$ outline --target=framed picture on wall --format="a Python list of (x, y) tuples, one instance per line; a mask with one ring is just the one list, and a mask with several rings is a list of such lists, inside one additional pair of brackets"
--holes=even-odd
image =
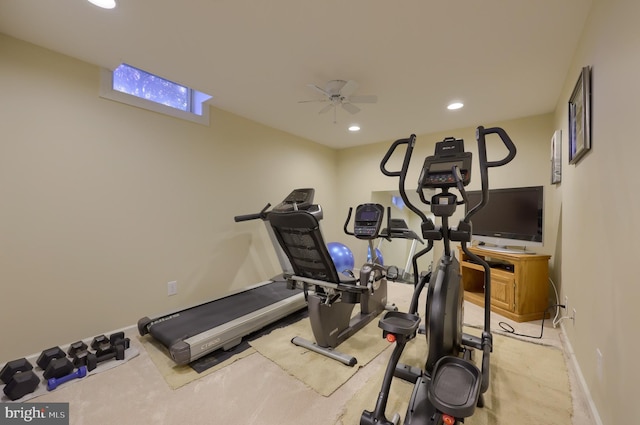
[(591, 68), (587, 66), (582, 68), (580, 75), (569, 100), (568, 105), (569, 140), (568, 144), (569, 150), (569, 164), (576, 164), (587, 152), (591, 147)]
[(551, 141), (551, 184), (557, 184), (561, 182), (562, 168), (562, 146), (561, 137), (562, 133), (561, 130), (556, 130), (553, 135)]

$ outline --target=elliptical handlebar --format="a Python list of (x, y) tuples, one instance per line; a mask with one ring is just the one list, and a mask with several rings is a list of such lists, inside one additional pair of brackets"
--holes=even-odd
[(349, 209), (346, 221), (345, 222), (343, 229), (345, 233), (346, 234), (350, 236), (355, 236), (355, 233), (348, 230), (348, 226), (352, 215), (353, 208), (351, 207), (349, 207)]
[[(501, 128), (497, 127), (485, 128), (479, 125), (476, 130), (476, 137), (478, 145), (478, 149), (481, 183), (481, 188), (482, 194), (480, 203), (473, 207), (465, 216), (463, 220), (467, 224), (471, 217), (479, 210), (485, 206), (488, 201), (489, 196), (488, 187), (488, 168), (497, 167), (505, 165), (515, 158), (517, 151), (516, 147), (506, 132)], [(494, 161), (488, 161), (487, 157), (486, 142), (486, 134), (497, 134), (508, 151), (508, 154), (502, 159)]]
[[(383, 158), (380, 164), (380, 169), (383, 174), (390, 177), (399, 177), (399, 191), (402, 199), (405, 204), (410, 210), (420, 217), (422, 221), (427, 221), (428, 219), (422, 211), (411, 203), (406, 193), (405, 184), (406, 177), (416, 140), (416, 134), (410, 134), (409, 138), (396, 140), (391, 146)], [(389, 171), (387, 168), (387, 163), (399, 145), (407, 144), (401, 168), (399, 171)]]
[[(505, 165), (515, 158), (517, 150), (516, 147), (504, 129), (498, 127), (486, 128), (479, 126), (476, 131), (476, 138), (478, 142), (479, 150), (479, 159), (482, 168), (484, 166), (488, 168), (501, 166)], [(485, 136), (488, 134), (498, 134), (501, 140), (510, 153), (502, 159), (497, 161), (487, 161), (486, 148), (486, 143)]]
[[(411, 134), (409, 138), (396, 140), (391, 146), (381, 161), (380, 168), (383, 174), (390, 177), (396, 177), (401, 176), (404, 171), (406, 173), (408, 167), (408, 163), (407, 159), (410, 158), (415, 144), (416, 136), (415, 134)], [(405, 153), (405, 160), (400, 171), (389, 171), (385, 168), (388, 161), (395, 151), (397, 147), (402, 144), (407, 144), (407, 153)]]

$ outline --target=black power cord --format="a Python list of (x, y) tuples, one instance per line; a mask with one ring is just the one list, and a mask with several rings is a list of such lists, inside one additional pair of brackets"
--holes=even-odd
[(515, 332), (515, 330), (512, 326), (505, 322), (499, 322), (498, 324), (503, 331), (510, 334), (518, 336), (531, 338), (538, 339), (542, 339), (544, 328), (544, 324), (546, 315), (549, 310), (559, 307), (566, 308), (566, 306), (562, 304), (555, 304), (548, 307), (544, 312), (541, 325), (541, 331), (539, 336), (532, 335), (528, 335)]

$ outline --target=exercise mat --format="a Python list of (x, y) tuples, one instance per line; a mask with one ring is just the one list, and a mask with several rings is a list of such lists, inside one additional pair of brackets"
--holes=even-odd
[[(131, 346), (125, 350), (125, 358), (121, 360), (110, 360), (98, 363), (96, 368), (91, 371), (87, 371), (86, 375), (83, 376), (78, 379), (72, 379), (65, 383), (60, 384), (60, 389), (76, 384), (92, 376), (112, 369), (122, 365), (137, 357), (140, 353), (139, 348)], [(20, 403), (28, 401), (32, 399), (49, 393), (48, 386), (48, 380), (43, 377), (44, 372), (40, 367), (36, 367), (33, 370), (40, 381), (40, 385), (33, 391), (16, 400), (11, 400), (2, 392), (0, 392), (0, 403)], [(38, 357), (32, 356), (27, 359), (31, 364), (35, 366)], [(67, 352), (70, 346), (64, 346), (63, 351)], [(92, 342), (89, 340), (83, 341), (88, 345)], [(76, 373), (79, 371), (76, 368)]]
[[(302, 320), (294, 324), (274, 331), (267, 335), (250, 342), (251, 346), (262, 355), (275, 363), (288, 373), (303, 382), (318, 393), (326, 397), (330, 395), (351, 378), (362, 367), (366, 365), (390, 345), (387, 341), (382, 338), (382, 331), (378, 326), (379, 319), (386, 313), (382, 311), (380, 315), (337, 347), (337, 351), (357, 357), (357, 364), (351, 367), (305, 348), (294, 345), (291, 341), (293, 337), (298, 336), (314, 342), (314, 338), (309, 320)], [(389, 282), (390, 301), (397, 305), (400, 311), (405, 311), (409, 304), (413, 288), (410, 286)], [(357, 306), (355, 312), (359, 311)]]
[[(557, 348), (523, 341), (511, 337), (494, 334), (494, 350), (491, 357), (491, 367), (490, 386), (485, 395), (485, 408), (476, 408), (473, 416), (465, 419), (465, 425), (487, 425), (502, 424), (535, 425), (570, 425), (573, 410), (567, 368), (562, 351)], [(364, 409), (372, 411), (379, 393), (384, 371), (382, 367), (378, 374), (356, 393), (346, 405), (339, 423), (346, 425), (359, 423), (361, 413)], [(397, 412), (404, 419), (414, 385), (394, 378), (386, 412), (388, 420)], [(408, 344), (400, 362), (420, 367), (423, 365), (426, 351), (426, 342), (424, 338), (416, 338)], [(476, 329), (464, 329), (470, 334), (479, 334)], [(482, 356), (476, 352), (476, 361), (479, 362)]]
[(177, 365), (171, 358), (166, 347), (148, 335), (139, 337), (140, 344), (144, 347), (152, 361), (170, 388), (174, 390), (179, 388), (193, 381), (203, 377), (255, 352), (251, 347), (245, 350), (241, 350), (224, 360), (209, 368), (201, 373), (199, 373), (189, 365)]

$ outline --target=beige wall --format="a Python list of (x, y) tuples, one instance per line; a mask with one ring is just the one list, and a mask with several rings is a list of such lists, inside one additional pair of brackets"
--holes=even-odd
[[(637, 400), (638, 369), (637, 354), (640, 349), (637, 326), (640, 322), (640, 289), (638, 274), (633, 266), (638, 260), (637, 242), (640, 237), (640, 196), (637, 189), (637, 174), (640, 146), (636, 140), (638, 127), (640, 87), (640, 32), (637, 21), (640, 14), (640, 2), (633, 0), (596, 0), (559, 100), (555, 116), (555, 126), (563, 131), (564, 154), (566, 153), (567, 115), (566, 105), (582, 66), (593, 66), (593, 94), (592, 98), (593, 146), (589, 154), (576, 165), (563, 164), (562, 203), (562, 287), (571, 307), (576, 309), (576, 324), (565, 323), (564, 327), (603, 424), (628, 423), (640, 419), (640, 405)], [(597, 349), (602, 353), (602, 373), (598, 374)]]
[[(262, 221), (234, 223), (233, 216), (256, 212), (268, 203), (279, 203), (294, 187), (315, 187), (317, 201), (325, 207), (327, 237), (342, 226), (342, 211), (338, 214), (334, 203), (336, 151), (215, 109), (211, 113), (211, 125), (207, 127), (98, 97), (99, 71), (97, 67), (0, 35), (0, 118), (1, 122), (0, 163), (0, 278), (3, 302), (0, 311), (0, 362), (134, 324), (141, 318), (180, 309), (268, 279), (280, 270)], [(166, 282), (178, 280), (178, 294), (168, 298)]]

